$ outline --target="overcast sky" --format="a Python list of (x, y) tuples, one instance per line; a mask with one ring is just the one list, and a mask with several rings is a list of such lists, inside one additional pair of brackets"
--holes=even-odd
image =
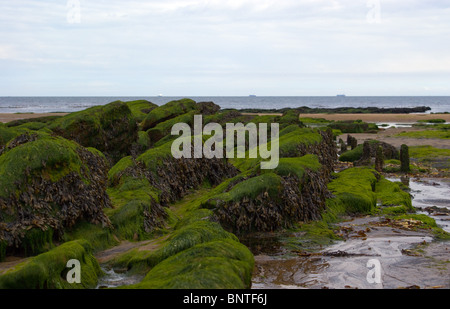
[(397, 0), (178, 0), (138, 1), (96, 0), (60, 0), (48, 1), (0, 0), (0, 96), (92, 96), (153, 96), (158, 94), (179, 96), (266, 95), (307, 96), (334, 95), (342, 93), (349, 95), (450, 95), (450, 0), (401, 1)]

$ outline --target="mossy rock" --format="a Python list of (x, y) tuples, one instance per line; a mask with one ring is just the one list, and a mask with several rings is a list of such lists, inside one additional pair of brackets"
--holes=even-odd
[(24, 128), (10, 128), (5, 125), (6, 124), (0, 123), (0, 154), (3, 147), (5, 147), (8, 142), (20, 135), (25, 133), (29, 131), (28, 129)]
[(378, 129), (377, 125), (372, 123), (367, 123), (360, 121), (335, 121), (327, 126), (333, 129), (339, 130), (343, 133), (368, 133), (372, 132), (377, 133)]
[(337, 174), (335, 179), (329, 183), (328, 188), (345, 207), (346, 214), (364, 214), (372, 212), (375, 208), (377, 201), (377, 195), (375, 194), (375, 190), (379, 175), (375, 170), (368, 168), (364, 168), (351, 168), (343, 171)]
[(197, 108), (200, 114), (205, 115), (213, 115), (220, 111), (221, 107), (213, 102), (198, 102), (197, 104)]
[(80, 219), (84, 219), (96, 224), (109, 225), (109, 221), (103, 212), (103, 208), (112, 206), (106, 193), (107, 175), (107, 165), (104, 157), (96, 150), (84, 148), (76, 143), (57, 136), (52, 136), (41, 132), (22, 134), (8, 143), (0, 156), (0, 205), (2, 209), (0, 216), (0, 241), (6, 241), (10, 250), (24, 250), (26, 255), (39, 253), (51, 247), (51, 239), (60, 237), (64, 229), (72, 226)]
[(358, 145), (355, 149), (351, 150), (345, 152), (339, 156), (339, 161), (344, 162), (355, 162), (361, 159), (361, 158), (363, 154), (363, 145)]
[(186, 113), (194, 110), (198, 110), (198, 106), (196, 102), (190, 99), (183, 99), (169, 102), (150, 111), (143, 121), (142, 124), (142, 129), (146, 131), (147, 130), (156, 126), (157, 124)]
[(127, 104), (120, 101), (116, 101), (103, 106), (95, 106), (79, 112), (72, 113), (56, 120), (47, 127), (57, 134), (68, 139), (73, 140), (86, 147), (93, 147), (105, 153), (111, 158), (113, 162), (117, 162), (123, 156), (129, 154), (132, 144), (137, 141), (138, 137), (136, 120)]
[(134, 249), (118, 257), (110, 263), (112, 267), (125, 268), (133, 272), (146, 272), (153, 267), (162, 261), (182, 251), (202, 243), (220, 240), (229, 239), (234, 241), (238, 241), (236, 236), (224, 230), (221, 225), (215, 222), (211, 222), (208, 218), (192, 218), (190, 215), (191, 219), (185, 224), (177, 225), (175, 229), (160, 245), (156, 251), (149, 251)]
[(381, 178), (376, 185), (375, 193), (377, 194), (377, 198), (381, 204), (381, 205), (386, 206), (403, 206), (405, 210), (410, 211), (414, 210), (412, 203), (410, 194), (402, 190), (398, 184), (387, 180), (385, 178)]
[(281, 158), (278, 167), (273, 170), (262, 170), (260, 175), (252, 174), (258, 172), (255, 168), (247, 172), (249, 176), (243, 176), (228, 184), (223, 192), (218, 192), (202, 203), (202, 207), (214, 210), (213, 219), (219, 221), (226, 229), (239, 234), (255, 231), (272, 231), (282, 228), (292, 227), (295, 222), (315, 220), (320, 218), (320, 213), (325, 207), (326, 197), (329, 193), (327, 188), (328, 176), (315, 155), (307, 155), (303, 157), (291, 158)]
[(194, 122), (194, 115), (199, 112), (194, 110), (184, 114), (175, 117), (159, 123), (154, 127), (148, 130), (147, 131), (151, 144), (154, 144), (163, 138), (167, 136), (171, 136), (171, 130), (174, 125), (178, 123), (186, 123), (192, 127)]
[(136, 121), (138, 123), (142, 122), (149, 112), (158, 107), (158, 105), (146, 100), (136, 100), (134, 101), (130, 101), (124, 102), (129, 108), (130, 109), (132, 114)]
[(147, 289), (248, 289), (251, 285), (251, 278), (254, 265), (254, 258), (248, 248), (236, 241), (230, 240), (220, 240), (200, 244), (183, 251), (165, 260), (154, 267), (139, 284), (128, 286), (124, 288)]
[[(60, 246), (55, 248), (50, 251), (29, 259), (8, 270), (4, 273), (0, 273), (0, 289), (72, 289), (95, 288), (97, 284), (98, 278), (102, 273), (99, 264), (92, 254), (92, 250), (87, 240), (79, 240), (65, 243)], [(69, 283), (66, 279), (67, 273), (71, 269), (67, 267), (67, 262), (73, 259), (80, 261), (81, 279), (81, 283)]]
[(122, 177), (121, 184), (114, 187), (110, 187), (107, 191), (115, 208), (105, 211), (110, 219), (114, 229), (114, 234), (121, 239), (134, 240), (141, 240), (148, 239), (155, 230), (163, 227), (167, 216), (166, 210), (159, 204), (159, 190), (150, 185), (149, 181), (144, 178)]
[(243, 123), (251, 120), (253, 118), (251, 117), (242, 115), (239, 111), (235, 110), (223, 110), (211, 115), (205, 115), (204, 120), (204, 124), (207, 124), (213, 122), (213, 123), (217, 123), (221, 125), (225, 125), (227, 123), (239, 123), (239, 122)]

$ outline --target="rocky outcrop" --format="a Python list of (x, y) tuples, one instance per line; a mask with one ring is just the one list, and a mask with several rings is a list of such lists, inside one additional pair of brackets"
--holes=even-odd
[(180, 99), (182, 100), (173, 101), (169, 102), (150, 111), (147, 115), (142, 122), (142, 129), (146, 131), (147, 130), (154, 127), (160, 123), (165, 121), (176, 117), (181, 115), (198, 109), (198, 106), (196, 102), (190, 99)]
[[(237, 166), (241, 168), (242, 174), (229, 184), (225, 191), (211, 198), (202, 207), (212, 209), (214, 213), (213, 218), (222, 224), (226, 229), (239, 234), (256, 231), (271, 231), (292, 226), (295, 222), (317, 220), (325, 207), (326, 198), (330, 196), (327, 186), (337, 158), (337, 150), (330, 130), (325, 131), (302, 128), (295, 125), (285, 128), (280, 133), (280, 160), (277, 168), (264, 172), (257, 169), (258, 165), (238, 162)], [(249, 166), (249, 170), (243, 170), (244, 166)]]
[(52, 122), (48, 127), (53, 132), (67, 139), (75, 141), (85, 147), (93, 147), (101, 151), (114, 163), (124, 156), (129, 155), (132, 144), (136, 142), (138, 137), (136, 120), (127, 104), (120, 101), (116, 101), (103, 106), (97, 106), (78, 112), (67, 115)]
[(42, 133), (28, 133), (19, 136), (7, 144), (0, 156), (0, 242), (6, 243), (6, 249), (23, 251), (27, 254), (33, 254), (41, 252), (51, 244), (52, 240), (61, 236), (64, 230), (73, 226), (79, 221), (84, 220), (107, 227), (111, 224), (103, 212), (103, 208), (112, 206), (106, 193), (107, 175), (107, 166), (105, 158), (96, 149), (87, 149), (73, 142), (60, 137), (55, 137)]
[[(229, 192), (232, 198), (222, 195), (215, 197), (203, 205), (214, 210), (213, 220), (217, 220), (226, 229), (240, 235), (248, 232), (261, 231), (274, 231), (278, 229), (292, 227), (294, 223), (301, 221), (306, 222), (321, 219), (321, 213), (325, 208), (326, 197), (330, 197), (327, 187), (328, 179), (324, 171), (314, 171), (306, 169), (303, 177), (299, 179), (297, 175), (281, 176), (274, 174), (265, 174), (242, 182), (237, 186), (233, 187)], [(269, 177), (273, 179), (267, 182), (274, 187), (257, 188), (255, 191), (236, 197), (238, 191), (244, 186), (252, 187), (253, 182), (264, 182)]]
[(366, 166), (374, 164), (377, 152), (379, 146), (380, 148), (381, 146), (384, 160), (399, 159), (399, 152), (396, 147), (390, 144), (384, 142), (373, 140), (364, 141), (362, 155), (360, 159), (354, 162), (354, 166)]

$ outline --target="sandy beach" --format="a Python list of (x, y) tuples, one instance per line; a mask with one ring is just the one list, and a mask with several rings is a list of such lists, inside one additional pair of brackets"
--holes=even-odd
[(0, 113), (0, 122), (6, 123), (11, 121), (23, 119), (37, 118), (47, 116), (63, 116), (67, 114), (67, 113), (18, 113), (20, 114), (12, 113)]

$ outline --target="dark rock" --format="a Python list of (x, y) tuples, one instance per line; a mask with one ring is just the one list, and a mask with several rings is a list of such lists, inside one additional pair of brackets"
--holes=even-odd
[(376, 155), (378, 147), (382, 147), (383, 156), (385, 160), (395, 159), (399, 159), (399, 152), (394, 146), (384, 142), (373, 140), (369, 140), (364, 142), (363, 147), (363, 155), (358, 161), (354, 162), (354, 166), (366, 166), (374, 164), (374, 159)]
[(401, 166), (400, 168), (401, 172), (407, 173), (410, 172), (410, 163), (409, 148), (407, 145), (403, 144), (402, 146), (401, 144), (400, 154), (400, 158)]
[(216, 113), (220, 110), (220, 106), (212, 102), (199, 102), (198, 104), (197, 102), (197, 107), (200, 114), (205, 115), (212, 115)]
[(383, 172), (384, 161), (384, 157), (383, 150), (382, 146), (378, 146), (375, 159), (375, 170), (381, 173), (382, 172)]

